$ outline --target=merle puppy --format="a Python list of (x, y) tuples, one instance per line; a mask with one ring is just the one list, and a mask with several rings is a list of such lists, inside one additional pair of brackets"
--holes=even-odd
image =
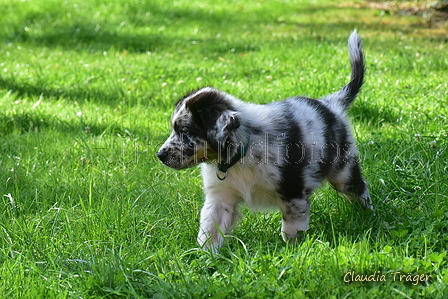
[(260, 105), (243, 102), (232, 96), (214, 88), (206, 87), (188, 94), (178, 101), (171, 119), (172, 132), (157, 154), (162, 163), (174, 169), (185, 169), (201, 163), (205, 194), (205, 201), (201, 214), (198, 242), (202, 247), (216, 251), (222, 244), (224, 234), (234, 223), (238, 215), (237, 206), (244, 201), (251, 209), (279, 208), (283, 216), (281, 232), (284, 240), (297, 238), (299, 231), (307, 230), (310, 216), (310, 194), (326, 180), (352, 202), (357, 201), (366, 209), (373, 209), (367, 186), (361, 174), (357, 150), (345, 113), (362, 87), (365, 69), (361, 40), (355, 31), (349, 36), (348, 45), (351, 68), (351, 81), (340, 90), (317, 100), (305, 97), (292, 97), (283, 101)]

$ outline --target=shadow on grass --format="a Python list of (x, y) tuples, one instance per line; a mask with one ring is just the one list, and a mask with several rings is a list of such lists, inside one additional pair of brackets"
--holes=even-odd
[[(209, 38), (199, 39), (202, 43), (207, 44), (203, 51), (220, 53), (228, 51), (229, 40), (236, 52), (255, 51), (261, 46), (271, 43), (275, 45), (279, 40), (253, 40), (251, 45), (241, 40), (240, 36), (247, 32), (256, 34), (258, 30), (265, 30), (264, 26), (281, 27), (288, 25), (311, 32), (318, 33), (317, 39), (331, 42), (339, 40), (333, 32), (350, 32), (356, 28), (379, 32), (390, 31), (394, 37), (396, 32), (411, 33), (416, 29), (424, 26), (423, 22), (403, 25), (397, 22), (382, 22), (381, 17), (375, 16), (376, 11), (366, 7), (356, 8), (356, 11), (371, 11), (371, 23), (352, 15), (348, 20), (324, 20), (318, 15), (332, 11), (334, 16), (345, 15), (347, 11), (354, 12), (355, 8), (331, 5), (313, 5), (307, 7), (283, 4), (272, 11), (272, 7), (266, 5), (247, 11), (242, 4), (240, 8), (232, 7), (225, 10), (221, 8), (215, 11), (205, 9), (163, 6), (149, 1), (144, 3), (129, 3), (126, 9), (112, 21), (106, 18), (96, 21), (87, 21), (83, 12), (75, 11), (71, 8), (53, 8), (49, 11), (35, 12), (25, 14), (20, 21), (10, 25), (12, 32), (4, 38), (10, 42), (27, 42), (47, 47), (61, 47), (79, 50), (106, 51), (112, 48), (137, 52), (176, 50), (183, 49), (198, 38), (194, 31), (208, 32)], [(36, 32), (23, 30), (25, 27), (39, 24), (42, 30)], [(313, 40), (306, 34), (296, 37), (304, 41)], [(70, 13), (72, 19), (54, 22)], [(292, 16), (300, 21), (282, 19), (283, 15)], [(316, 15), (316, 22), (313, 21), (312, 15)], [(217, 38), (221, 33), (224, 38)], [(446, 36), (439, 37), (445, 40)]]
[(107, 51), (113, 48), (123, 51), (142, 52), (161, 50), (179, 42), (179, 40), (164, 35), (163, 33), (155, 34), (132, 33), (106, 30), (104, 29), (96, 30), (96, 26), (108, 28), (110, 25), (104, 24), (100, 25), (86, 22), (81, 22), (68, 25), (60, 25), (49, 30), (40, 35), (32, 35), (25, 32), (16, 33), (12, 39), (23, 42), (30, 42), (39, 46), (52, 47), (61, 47), (83, 51)]
[[(45, 10), (29, 12), (8, 26), (10, 30), (9, 34), (2, 33), (5, 41), (12, 42), (23, 42), (46, 47), (60, 47), (82, 51), (106, 51), (112, 48), (137, 52), (182, 50), (183, 51), (198, 51), (207, 56), (214, 53), (220, 55), (232, 49), (235, 53), (255, 52), (266, 46), (275, 48), (283, 38), (279, 37), (273, 38), (268, 34), (255, 38), (241, 38), (241, 33), (250, 32), (258, 36), (258, 31), (263, 30), (269, 25), (275, 29), (287, 25), (295, 27), (303, 33), (296, 37), (302, 43), (340, 43), (346, 41), (335, 36), (333, 32), (347, 32), (347, 37), (354, 28), (362, 29), (364, 27), (370, 31), (411, 32), (417, 25), (383, 24), (377, 16), (378, 21), (369, 23), (351, 16), (346, 20), (335, 21), (318, 18), (321, 13), (334, 12), (334, 15), (342, 15), (349, 10), (354, 12), (355, 8), (332, 5), (318, 5), (302, 6), (286, 4), (276, 7), (274, 12), (271, 6), (263, 5), (256, 9), (246, 10), (243, 4), (239, 9), (237, 6), (226, 9), (220, 8), (215, 11), (193, 7), (170, 7), (148, 1), (143, 3), (128, 3), (125, 10), (114, 18), (88, 21), (82, 11), (76, 11), (72, 6), (60, 7), (50, 6)], [(129, 100), (124, 91), (118, 86), (112, 88), (98, 89), (81, 85), (58, 89), (41, 82), (34, 83), (22, 82), (12, 77), (0, 77), (0, 88), (14, 92), (21, 96), (39, 96), (43, 94), (51, 98), (65, 98), (78, 101), (103, 101), (110, 105)], [(368, 106), (361, 108), (355, 107), (353, 114), (362, 114), (366, 108), (368, 114), (380, 117), (374, 108)], [(24, 30), (27, 26), (31, 27), (37, 24), (42, 30)], [(385, 121), (394, 120), (395, 116), (386, 112)], [(207, 33), (197, 36), (193, 33), (197, 29)], [(375, 46), (386, 47), (388, 42), (383, 42)], [(304, 21), (287, 20), (291, 15), (298, 20)], [(356, 8), (362, 11), (371, 10), (368, 8)], [(194, 41), (198, 43), (197, 47), (191, 48)], [(314, 14), (319, 21), (311, 21)], [(67, 14), (73, 15), (70, 19), (65, 19)], [(222, 32), (222, 39), (216, 36)], [(282, 15), (288, 16), (283, 20)], [(174, 32), (173, 28), (180, 29)]]
[[(86, 16), (79, 12), (68, 9), (63, 13), (59, 10), (35, 12), (24, 15), (20, 21), (12, 25), (12, 33), (5, 38), (11, 42), (27, 42), (48, 47), (62, 47), (79, 50), (107, 51), (111, 48), (137, 52), (142, 52), (168, 49), (174, 47), (181, 47), (195, 39), (194, 30), (198, 27), (204, 26), (207, 30), (228, 30), (236, 25), (245, 23), (247, 13), (236, 14), (229, 12), (214, 13), (206, 10), (180, 8), (168, 6), (164, 7), (149, 1), (144, 3), (129, 3), (128, 8), (120, 14), (115, 22), (105, 19), (94, 21), (86, 21)], [(41, 24), (43, 30), (36, 33), (22, 29), (35, 24)], [(72, 14), (72, 19), (64, 22), (53, 22), (67, 14)], [(175, 35), (166, 34), (166, 32), (173, 32), (172, 27), (178, 28), (180, 32), (174, 31)]]
[(358, 118), (362, 119), (362, 121), (366, 122), (371, 126), (376, 127), (380, 127), (382, 123), (395, 123), (399, 117), (397, 114), (388, 107), (380, 107), (378, 104), (358, 101), (349, 110), (348, 114), (353, 118), (357, 119)]
[[(78, 118), (67, 121), (63, 120), (51, 115), (29, 112), (25, 112), (23, 113), (17, 113), (13, 115), (5, 115), (0, 113), (0, 138), (8, 135), (13, 136), (29, 133), (36, 134), (43, 131), (50, 130), (59, 132), (73, 136), (84, 136), (88, 139), (88, 135), (95, 136), (105, 135), (110, 136), (128, 138), (148, 138), (150, 131), (140, 127), (124, 127), (121, 125), (112, 123), (103, 125), (95, 124), (96, 120), (91, 121), (87, 119)], [(156, 139), (161, 142), (164, 136), (155, 136)]]
[(31, 97), (38, 97), (42, 95), (46, 97), (57, 99), (61, 98), (65, 98), (76, 101), (87, 101), (95, 99), (107, 99), (107, 103), (112, 104), (116, 104), (125, 99), (124, 91), (117, 87), (113, 90), (109, 89), (105, 90), (97, 90), (90, 88), (86, 88), (82, 86), (75, 86), (70, 88), (70, 90), (62, 89), (55, 89), (50, 87), (44, 82), (39, 82), (35, 84), (25, 82), (21, 82), (12, 77), (0, 77), (0, 88), (14, 93), (20, 97), (28, 96)]

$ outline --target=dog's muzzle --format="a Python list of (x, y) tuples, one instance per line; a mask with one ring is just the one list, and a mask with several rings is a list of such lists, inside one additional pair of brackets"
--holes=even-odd
[(169, 152), (165, 149), (160, 149), (158, 153), (157, 151), (157, 154), (156, 154), (159, 160), (163, 163), (167, 162), (169, 157)]
[(179, 152), (172, 148), (168, 147), (163, 147), (157, 152), (156, 156), (164, 165), (174, 169), (178, 170), (190, 167), (188, 161), (188, 156), (184, 156), (182, 152)]

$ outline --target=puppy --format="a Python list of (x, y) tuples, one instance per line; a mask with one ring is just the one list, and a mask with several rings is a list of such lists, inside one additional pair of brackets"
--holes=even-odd
[(214, 88), (206, 87), (190, 93), (178, 101), (171, 119), (172, 133), (156, 154), (163, 164), (174, 169), (185, 169), (202, 163), (202, 172), (205, 194), (205, 201), (201, 212), (198, 242), (202, 247), (216, 252), (222, 244), (224, 234), (234, 223), (238, 215), (237, 206), (244, 201), (252, 210), (271, 208), (278, 208), (282, 214), (282, 236), (285, 241), (298, 238), (298, 231), (307, 230), (310, 217), (310, 194), (326, 180), (352, 202), (357, 201), (366, 209), (373, 209), (367, 186), (361, 174), (357, 150), (345, 113), (362, 87), (365, 69), (361, 40), (355, 31), (349, 36), (348, 45), (351, 68), (351, 81), (340, 90), (319, 100), (303, 97), (292, 97), (282, 101), (261, 105), (243, 102), (232, 96)]

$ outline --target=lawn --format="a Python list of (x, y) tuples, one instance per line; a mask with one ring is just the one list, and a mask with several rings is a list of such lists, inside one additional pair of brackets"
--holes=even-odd
[[(448, 86), (447, 25), (420, 15), (407, 15), (364, 2), (287, 0), (233, 1), (194, 0), (190, 1), (0, 0), (0, 298), (421, 298), (448, 298)], [(313, 195), (310, 229), (297, 244), (284, 243), (280, 236), (280, 213), (252, 213), (243, 206), (245, 217), (228, 235), (219, 255), (199, 250), (196, 240), (203, 195), (200, 173), (197, 168), (177, 172), (161, 165), (154, 155), (170, 133), (169, 120), (176, 101), (191, 89), (212, 85), (243, 100), (263, 104), (297, 95), (320, 97), (337, 90), (348, 82), (350, 71), (346, 43), (354, 27), (362, 37), (366, 56), (367, 77), (362, 91), (349, 113), (376, 212), (368, 216), (325, 185)]]

